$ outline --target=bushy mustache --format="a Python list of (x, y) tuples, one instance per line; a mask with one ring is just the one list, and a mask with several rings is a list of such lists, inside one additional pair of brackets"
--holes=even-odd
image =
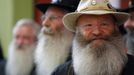
[(47, 34), (53, 34), (53, 32), (51, 28), (49, 27), (43, 27), (41, 30), (42, 33)]
[(15, 48), (21, 50), (25, 49), (29, 47), (30, 46), (26, 44), (20, 45), (15, 44)]
[(76, 35), (75, 34), (75, 38), (79, 41), (77, 42), (81, 42), (82, 47), (83, 46), (93, 42), (93, 41), (97, 40), (101, 40), (106, 42), (110, 42), (114, 40), (113, 39), (117, 36), (120, 36), (121, 35), (119, 31), (117, 30), (113, 31), (113, 33), (111, 35), (107, 36), (99, 35), (101, 36), (93, 36), (89, 39), (87, 39), (78, 31)]

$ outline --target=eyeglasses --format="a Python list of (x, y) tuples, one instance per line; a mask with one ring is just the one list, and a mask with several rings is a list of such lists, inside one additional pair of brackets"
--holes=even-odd
[(43, 15), (41, 18), (42, 21), (46, 19), (48, 19), (52, 21), (54, 20), (61, 19), (62, 19), (63, 16), (59, 16), (51, 15)]

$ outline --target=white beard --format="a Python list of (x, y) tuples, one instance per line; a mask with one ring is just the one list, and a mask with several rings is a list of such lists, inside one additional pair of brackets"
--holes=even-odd
[(34, 52), (33, 54), (35, 47), (35, 45), (33, 45), (25, 49), (26, 50), (21, 49), (17, 49), (15, 43), (13, 42), (15, 41), (11, 42), (9, 49), (8, 60), (7, 59), (6, 71), (6, 75), (30, 75), (31, 70), (32, 71), (34, 64), (34, 59), (33, 61), (34, 57), (33, 56)]
[(126, 41), (126, 46), (128, 50), (128, 53), (132, 55), (134, 55), (134, 29), (130, 30), (131, 29), (127, 29), (127, 33), (128, 32), (126, 36), (125, 35), (126, 39), (125, 37)]
[(76, 74), (77, 75), (120, 75), (121, 72), (123, 68), (127, 61), (127, 57), (124, 48), (125, 50), (124, 42), (121, 41), (123, 41), (121, 37), (119, 36), (118, 36), (114, 38), (110, 40), (112, 41), (105, 41), (105, 43), (101, 46), (103, 47), (96, 48), (92, 48), (90, 43), (86, 44), (82, 41), (78, 41), (81, 40), (76, 36), (73, 42), (73, 64), (74, 70)]
[(37, 65), (37, 75), (51, 75), (51, 74), (54, 70), (57, 67), (61, 64), (63, 64), (67, 59), (69, 55), (72, 43), (73, 35), (73, 34), (69, 32), (69, 33), (64, 34), (60, 36), (56, 36), (44, 35), (41, 31), (41, 34), (37, 47), (35, 54), (35, 61)]

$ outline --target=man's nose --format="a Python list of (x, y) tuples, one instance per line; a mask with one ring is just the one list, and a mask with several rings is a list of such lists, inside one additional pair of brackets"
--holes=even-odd
[(24, 42), (24, 40), (22, 39), (18, 39), (17, 42), (18, 45), (22, 45)]
[(127, 20), (124, 24), (124, 28), (130, 28), (134, 27), (132, 24), (131, 20)]
[(101, 32), (99, 27), (97, 26), (93, 29), (92, 33), (97, 36), (100, 35)]
[(43, 20), (42, 25), (46, 27), (50, 27), (50, 20), (47, 18)]

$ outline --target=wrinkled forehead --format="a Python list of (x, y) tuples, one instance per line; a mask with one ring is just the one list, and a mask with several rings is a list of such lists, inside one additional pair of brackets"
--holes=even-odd
[(22, 26), (20, 27), (19, 27), (15, 29), (13, 34), (15, 35), (19, 34), (23, 34), (34, 35), (35, 33), (35, 29), (34, 31), (33, 27), (29, 26)]
[(77, 21), (87, 19), (99, 19), (111, 21), (109, 20), (114, 21), (115, 21), (115, 20), (114, 16), (110, 14), (100, 15), (94, 15), (84, 14), (80, 16), (79, 17), (77, 20)]

